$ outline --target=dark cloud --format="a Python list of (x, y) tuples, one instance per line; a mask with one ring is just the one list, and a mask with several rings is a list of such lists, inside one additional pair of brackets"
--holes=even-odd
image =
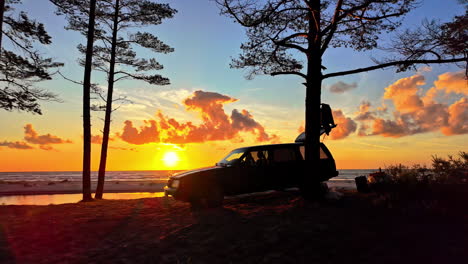
[(345, 82), (339, 81), (333, 84), (329, 87), (330, 91), (330, 92), (335, 93), (341, 94), (346, 92), (347, 91), (357, 88), (357, 83), (346, 84)]

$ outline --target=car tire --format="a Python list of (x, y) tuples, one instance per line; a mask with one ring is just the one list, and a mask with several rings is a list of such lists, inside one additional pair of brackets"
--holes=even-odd
[(224, 194), (221, 187), (217, 186), (210, 188), (210, 192), (199, 196), (191, 198), (189, 202), (190, 202), (192, 209), (198, 210), (200, 209), (211, 208), (215, 208), (222, 207), (223, 202), (224, 198)]
[(325, 182), (314, 182), (316, 183), (312, 183), (304, 184), (304, 185), (300, 187), (300, 191), (303, 198), (307, 200), (318, 200), (324, 198), (325, 196), (328, 192), (329, 191), (328, 186)]

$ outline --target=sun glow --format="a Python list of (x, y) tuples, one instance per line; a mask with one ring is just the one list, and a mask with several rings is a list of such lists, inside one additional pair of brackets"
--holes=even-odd
[(177, 154), (177, 153), (170, 151), (172, 152), (166, 152), (163, 157), (162, 159), (164, 163), (167, 167), (173, 167), (178, 164), (179, 160), (180, 160), (178, 155)]

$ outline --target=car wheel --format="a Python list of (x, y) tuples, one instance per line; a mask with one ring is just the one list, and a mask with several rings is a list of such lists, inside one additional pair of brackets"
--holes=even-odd
[(325, 182), (318, 182), (314, 183), (309, 183), (304, 185), (300, 187), (301, 195), (302, 195), (304, 199), (313, 200), (315, 200), (323, 198), (328, 192), (329, 191), (328, 186)]
[(217, 186), (216, 187), (210, 188), (210, 189), (209, 193), (196, 197), (190, 198), (190, 202), (192, 209), (198, 210), (199, 209), (210, 208), (214, 208), (221, 207), (223, 203), (224, 198), (224, 194), (221, 188), (222, 187)]
[(209, 195), (209, 197), (207, 197), (207, 205), (212, 208), (221, 207), (223, 203), (224, 198), (224, 194), (221, 188), (222, 187), (216, 186), (217, 187), (213, 188)]

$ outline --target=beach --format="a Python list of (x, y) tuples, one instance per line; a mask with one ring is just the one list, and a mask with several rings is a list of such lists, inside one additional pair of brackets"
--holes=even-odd
[[(13, 204), (20, 205), (25, 204), (38, 205), (57, 204), (73, 202), (78, 202), (80, 198), (78, 194), (82, 194), (81, 172), (0, 172), (0, 204)], [(111, 171), (106, 174), (106, 180), (104, 188), (104, 198), (117, 199), (121, 198), (128, 199), (130, 194), (145, 193), (146, 195), (134, 196), (140, 198), (158, 196), (162, 196), (163, 189), (167, 182), (169, 176), (178, 171)], [(355, 190), (354, 177), (371, 172), (373, 170), (341, 170), (339, 176), (334, 178), (327, 182), (328, 186), (332, 189), (337, 190), (343, 189), (350, 190)], [(97, 181), (97, 172), (92, 172), (91, 191), (95, 190)], [(46, 195), (54, 195), (53, 199), (47, 199)], [(75, 194), (74, 198), (66, 197), (63, 195), (70, 195)], [(32, 195), (41, 196), (38, 200)], [(129, 194), (119, 196), (116, 194)], [(26, 198), (28, 202), (23, 202)], [(38, 201), (36, 204), (34, 200)]]
[(42, 206), (0, 206), (0, 263), (6, 263), (315, 263), (459, 263), (468, 257), (466, 248), (468, 235), (467, 211), (448, 207), (440, 208), (413, 208), (408, 205), (390, 208), (377, 202), (373, 195), (363, 195), (349, 190), (340, 200), (312, 201), (303, 200), (297, 192), (277, 192), (226, 199), (223, 208), (193, 211), (188, 204), (165, 197), (127, 200), (105, 200), (82, 203)]

